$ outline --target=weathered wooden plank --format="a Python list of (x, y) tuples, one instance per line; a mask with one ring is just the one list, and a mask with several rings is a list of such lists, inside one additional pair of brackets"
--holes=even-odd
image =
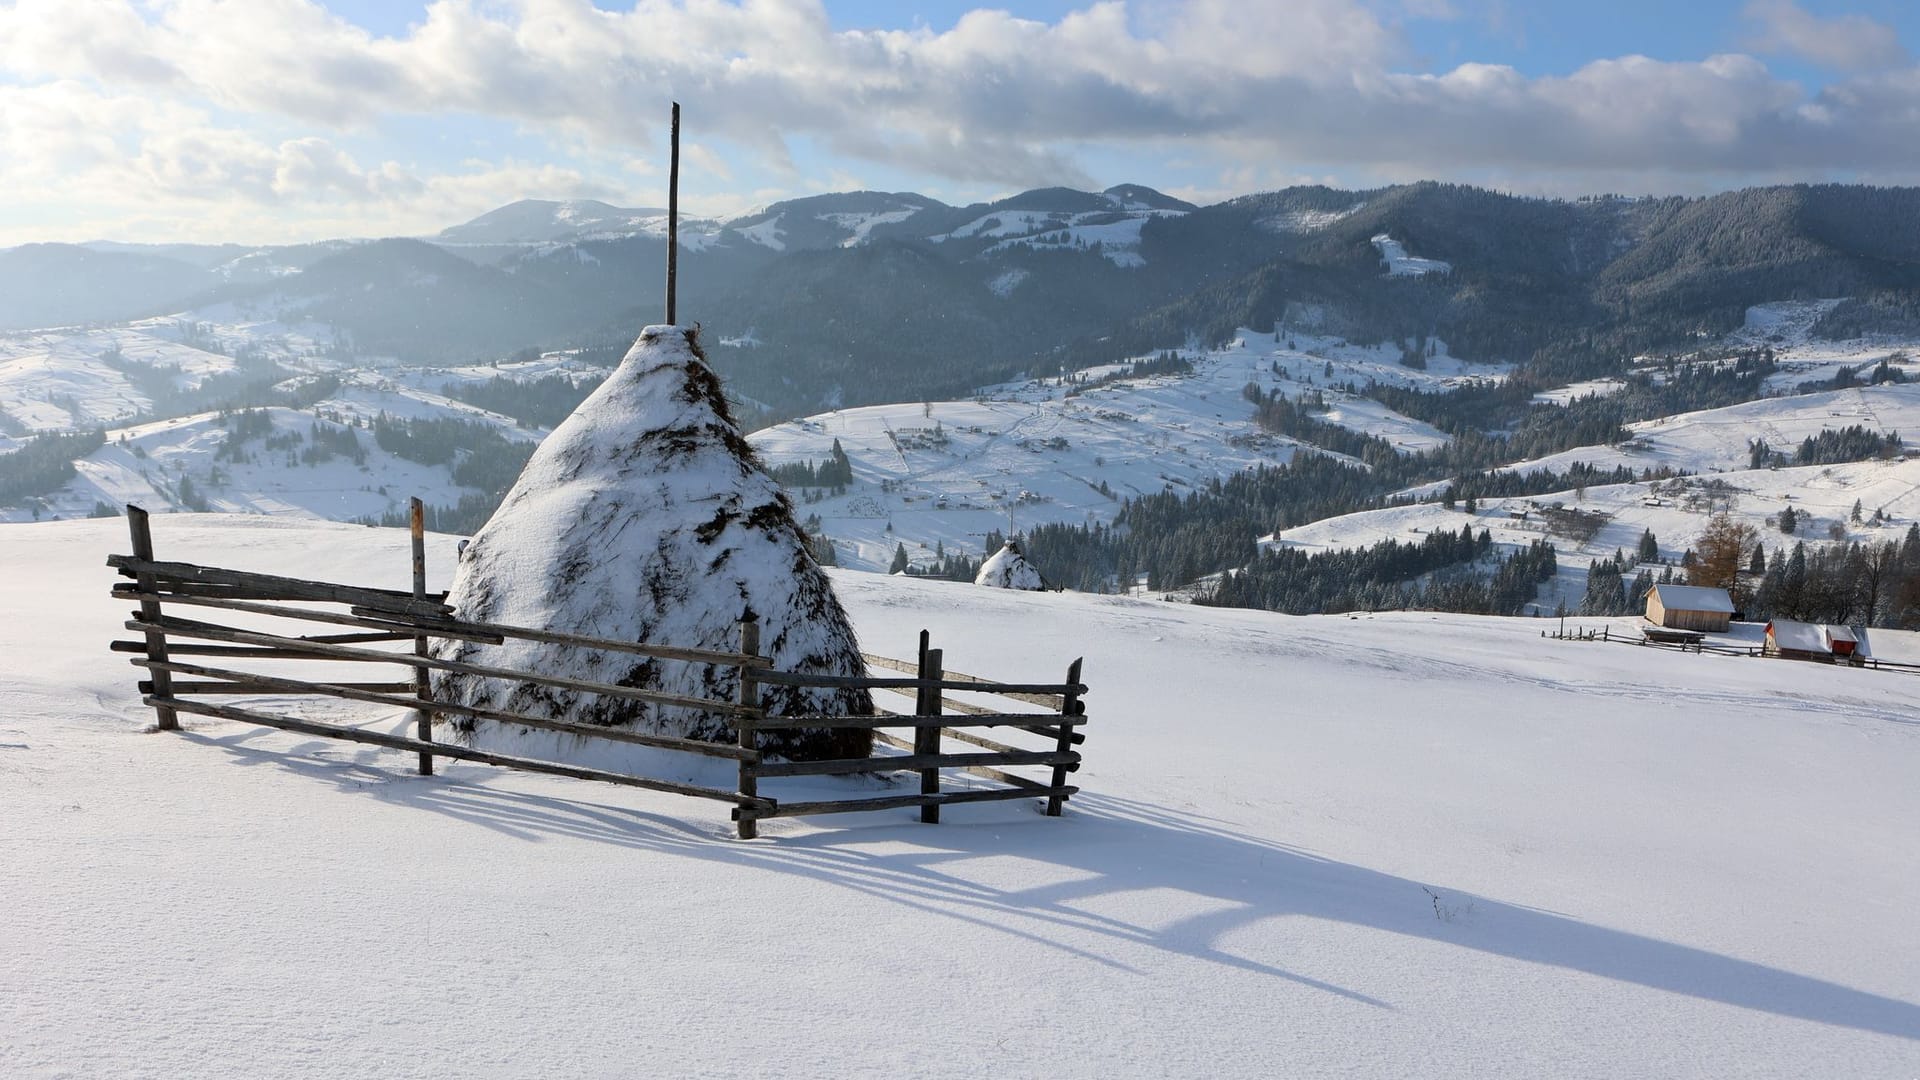
[[(757, 768), (760, 762), (756, 724), (760, 710), (760, 694), (753, 667), (742, 667), (739, 672), (738, 705), (752, 712), (735, 720), (738, 748), (743, 754), (738, 770), (737, 787), (743, 797), (757, 797)], [(756, 655), (759, 648), (759, 625), (757, 621), (743, 620), (739, 625), (739, 646), (741, 654)], [(757, 820), (750, 809), (743, 807), (734, 812), (738, 839), (747, 840), (758, 837)], [(676, 126), (678, 108), (676, 104), (675, 108)]]
[[(1044, 783), (987, 766), (976, 765), (963, 768), (959, 771), (1008, 784), (1025, 788), (1044, 798), (1052, 790)], [(875, 732), (874, 739), (888, 746), (912, 752), (915, 748), (914, 742), (883, 732)], [(944, 736), (950, 738), (963, 738), (957, 732), (943, 731)], [(979, 742), (987, 744), (987, 739)]]
[(937, 680), (834, 676), (819, 674), (785, 672), (769, 670), (759, 675), (762, 682), (785, 685), (859, 689), (925, 689), (958, 690), (991, 693), (1017, 700), (1042, 697), (1047, 694), (1062, 694), (1068, 691), (1085, 692), (1087, 688), (1052, 684), (1001, 683), (979, 684), (955, 680), (950, 672), (945, 679)]
[(461, 620), (444, 616), (405, 615), (386, 608), (350, 605), (350, 614), (281, 607), (201, 590), (175, 593), (169, 585), (158, 591), (134, 589), (124, 584), (115, 586), (114, 595), (126, 599), (154, 599), (164, 602), (280, 616), (302, 620), (358, 626), (405, 626), (409, 631), (423, 627), (430, 635), (499, 644), (508, 638), (601, 649), (662, 659), (733, 666), (770, 666), (772, 660), (719, 651), (640, 643), (534, 628)]
[[(401, 641), (410, 640), (411, 634), (397, 631), (368, 631), (370, 632), (320, 635), (304, 635), (299, 639), (324, 644), (350, 644)], [(223, 646), (199, 646), (207, 651), (202, 655), (233, 654), (260, 654), (283, 656), (291, 654), (293, 650), (262, 650)], [(109, 643), (113, 652), (144, 652), (144, 643), (122, 639)]]
[[(1057, 725), (1050, 723), (1038, 725), (1017, 723), (1022, 720), (1050, 719), (1047, 714), (1027, 713), (1009, 713), (943, 696), (941, 700), (942, 711), (948, 713), (942, 726), (965, 726), (965, 722), (950, 714), (958, 713), (962, 716), (991, 718), (988, 722), (973, 726), (1019, 726), (1022, 730), (1052, 738), (1057, 737)], [(887, 688), (887, 692), (905, 696), (917, 696), (917, 691), (897, 688)], [(1086, 737), (1084, 733), (1074, 731), (1070, 740), (1076, 744), (1083, 743)]]
[(918, 675), (918, 667), (917, 662), (897, 659), (874, 654), (862, 653), (862, 659), (870, 667), (879, 667), (897, 671), (912, 675)]
[[(739, 667), (768, 667), (773, 662), (767, 658), (746, 656), (728, 652), (626, 641), (505, 624), (463, 621), (455, 621), (447, 624), (467, 631), (472, 634), (500, 638), (511, 638), (610, 651), (661, 659)], [(451, 636), (435, 631), (436, 636)]]
[(864, 758), (793, 762), (762, 762), (755, 770), (759, 777), (828, 775), (847, 775), (876, 772), (905, 771), (946, 768), (963, 768), (976, 765), (1001, 766), (1034, 765), (1053, 765), (1070, 769), (1077, 767), (1079, 755), (1070, 751), (1026, 751), (1011, 753), (914, 754)]
[(351, 604), (393, 612), (415, 613), (432, 617), (443, 617), (452, 610), (442, 599), (415, 597), (409, 592), (323, 582), (176, 562), (163, 562), (116, 555), (109, 556), (108, 564), (133, 573), (151, 573), (156, 580), (259, 588), (285, 594), (290, 599)]
[(739, 704), (710, 700), (488, 666), (356, 648), (350, 646), (302, 644), (299, 639), (165, 618), (156, 624), (132, 619), (125, 628), (142, 632), (152, 629), (191, 638), (246, 644), (302, 648), (348, 660), (404, 665), (535, 684), (728, 715), (743, 715)]
[[(410, 549), (413, 598), (423, 600), (426, 595), (426, 571), (424, 537), (424, 503), (417, 496), (410, 499)], [(432, 701), (431, 672), (424, 668), (415, 668), (413, 672), (413, 688), (416, 699), (424, 703)], [(416, 738), (423, 743), (431, 743), (433, 711), (423, 707), (416, 710)], [(413, 639), (414, 653), (417, 657), (428, 657), (430, 650), (430, 640), (425, 634), (416, 634)], [(433, 775), (433, 754), (421, 752), (418, 759), (418, 774)]]
[[(154, 601), (185, 606), (226, 610), (328, 624), (383, 629), (396, 634), (395, 640), (409, 640), (418, 629), (426, 629), (432, 636), (474, 641), (486, 644), (500, 644), (505, 640), (498, 634), (474, 631), (468, 625), (441, 618), (407, 617), (373, 609), (355, 608), (351, 614), (208, 596), (136, 591), (118, 585), (113, 592), (116, 598)], [(317, 636), (292, 640), (318, 641)]]
[(770, 816), (778, 808), (775, 799), (747, 798), (733, 792), (494, 753), (454, 744), (424, 743), (409, 737), (315, 723), (281, 715), (193, 701), (150, 696), (143, 699), (146, 704), (316, 736), (339, 739), (409, 752), (428, 752), (440, 756), (526, 771), (604, 782), (731, 803), (750, 808), (760, 816)]
[(943, 732), (946, 737), (996, 753), (1017, 753), (1024, 752), (1023, 748), (1006, 744), (964, 730), (951, 730)]
[[(171, 684), (171, 692), (175, 695), (277, 695), (306, 693), (301, 690), (290, 689), (276, 680), (238, 681), (176, 681)], [(411, 692), (414, 688), (412, 682), (344, 682), (326, 685), (370, 694)], [(142, 695), (157, 693), (155, 680), (143, 680), (138, 683), (138, 690)], [(178, 667), (160, 668), (151, 662), (144, 662), (139, 665), (157, 671), (179, 671)]]
[(950, 672), (946, 678), (966, 685), (957, 688), (997, 695), (1054, 710), (1061, 709), (1063, 695), (1070, 693), (1085, 694), (1088, 688), (1080, 686), (1006, 684), (962, 673)]
[[(932, 795), (905, 795), (875, 798), (808, 802), (781, 802), (773, 811), (757, 813), (761, 818), (823, 815), (837, 813), (863, 812), (923, 806), (931, 802), (941, 805), (1036, 798), (1036, 792), (1023, 788), (1003, 788), (953, 791)], [(1060, 789), (1062, 797), (1079, 792), (1075, 786)]]
[(883, 731), (875, 731), (872, 736), (874, 741), (878, 743), (911, 752), (915, 750), (916, 745), (914, 741), (898, 737)]
[[(1049, 795), (1046, 812), (1049, 816), (1059, 816), (1067, 797), (1064, 791), (1068, 768), (1056, 764), (1052, 777), (1053, 794)], [(1060, 707), (1062, 719), (1082, 713), (1085, 709), (1078, 701), (1079, 694), (1078, 690), (1070, 690), (1063, 697)], [(1075, 686), (1080, 684), (1083, 658), (1076, 658), (1070, 665), (1067, 676), (1067, 682)], [(1071, 750), (1070, 728), (1063, 725), (1060, 729), (1058, 749), (1061, 753)]]
[[(154, 555), (148, 513), (142, 508), (128, 503), (126, 510), (132, 545), (138, 559), (150, 565)], [(168, 659), (168, 645), (164, 632), (156, 629), (144, 633), (145, 653), (149, 659), (162, 662)], [(178, 730), (178, 721), (175, 710), (164, 706), (156, 706), (156, 727), (161, 730)], [(144, 620), (157, 623), (162, 613), (158, 602), (142, 601), (138, 614)], [(141, 571), (136, 579), (143, 590), (152, 590), (155, 580), (151, 571)], [(170, 695), (170, 679), (163, 674), (156, 676), (162, 698)]]
[[(734, 746), (617, 728), (583, 724), (489, 708), (446, 702), (433, 702), (431, 712), (494, 720), (528, 727), (719, 758), (741, 759), (744, 751)], [(411, 694), (415, 687), (411, 682), (391, 684), (390, 692), (367, 689), (374, 684), (324, 683), (268, 676), (172, 661), (165, 666), (169, 671), (215, 679), (239, 680), (261, 688), (252, 692), (319, 695), (404, 708), (416, 707), (417, 699), (397, 695)], [(158, 668), (154, 662), (134, 659), (135, 666)]]
[[(925, 717), (896, 713), (880, 713), (873, 716), (846, 716), (807, 714), (789, 716), (769, 715), (757, 721), (757, 726), (763, 730), (781, 730), (799, 728), (874, 728), (965, 727), (1016, 727), (1052, 738), (1058, 737), (1058, 724), (1083, 725), (1088, 721), (1080, 716), (1064, 718), (1049, 714), (1007, 713), (964, 716), (941, 715)], [(1045, 723), (1030, 727), (1036, 719)]]
[[(924, 682), (940, 681), (944, 665), (944, 650), (929, 647), (929, 634), (923, 630), (920, 641), (918, 678)], [(941, 728), (922, 725), (914, 728), (914, 747), (911, 755), (926, 760), (940, 756)], [(939, 718), (941, 693), (936, 689), (924, 688), (919, 691), (915, 713), (922, 718)], [(920, 768), (920, 787), (922, 795), (934, 795), (940, 792), (940, 769), (936, 764)], [(939, 823), (939, 803), (929, 803), (920, 806), (921, 823), (934, 824)]]
[[(198, 656), (287, 660), (317, 660), (338, 661), (335, 657), (289, 649), (264, 648), (183, 643), (173, 643), (168, 650), (171, 656)], [(144, 642), (118, 640), (109, 644), (112, 652), (145, 654)], [(407, 640), (411, 635), (378, 635), (373, 640)]]
[[(1059, 695), (1067, 688), (1059, 687), (1037, 691), (1034, 696), (1021, 696), (1024, 691), (1010, 693), (988, 689), (978, 685), (966, 688), (981, 692), (995, 693), (1057, 711), (1061, 706)], [(863, 658), (869, 667), (877, 667), (914, 674), (916, 670), (911, 662), (874, 654), (863, 654)], [(945, 676), (949, 680), (991, 686), (1008, 684), (998, 684), (991, 680), (958, 672), (948, 671)], [(948, 702), (945, 707), (953, 708), (955, 703)], [(1081, 693), (1087, 692), (1083, 686)]]

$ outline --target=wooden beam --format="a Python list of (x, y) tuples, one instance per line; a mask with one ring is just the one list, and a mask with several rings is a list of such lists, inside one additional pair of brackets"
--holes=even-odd
[(973, 754), (963, 753), (914, 754), (879, 757), (788, 762), (762, 762), (755, 771), (759, 777), (862, 774), (866, 773), (967, 767), (975, 765), (1056, 765), (1070, 768), (1078, 766), (1079, 755), (1071, 751), (1034, 751), (1030, 752)]
[(196, 589), (175, 592), (178, 586), (164, 583), (158, 592), (124, 584), (115, 586), (115, 597), (136, 600), (150, 597), (161, 602), (240, 611), (349, 626), (404, 628), (409, 636), (414, 629), (425, 628), (432, 636), (499, 644), (508, 638), (600, 649), (650, 657), (732, 666), (770, 666), (771, 660), (718, 651), (647, 644), (532, 628), (462, 620), (443, 616), (423, 619), (412, 615), (405, 620), (391, 609), (352, 607), (353, 615), (299, 608), (285, 608), (212, 594)]
[[(418, 496), (410, 498), (410, 545), (413, 598), (424, 601), (426, 594), (426, 571), (424, 537), (424, 504)], [(424, 703), (432, 701), (431, 672), (424, 668), (415, 668), (413, 672), (413, 688), (416, 699)], [(416, 738), (423, 743), (431, 743), (433, 711), (423, 707), (416, 710)], [(425, 658), (430, 652), (429, 638), (423, 633), (413, 637), (414, 655)], [(421, 751), (418, 761), (418, 774), (424, 776), (433, 775), (433, 755)]]
[[(757, 797), (757, 768), (760, 762), (756, 722), (761, 711), (760, 694), (754, 668), (742, 667), (739, 672), (738, 703), (742, 708), (751, 711), (735, 719), (738, 747), (742, 753), (737, 780), (738, 790), (743, 797)], [(753, 620), (742, 620), (738, 629), (739, 652), (748, 655), (757, 654), (759, 649), (759, 623)], [(735, 813), (737, 836), (744, 841), (758, 837), (757, 820), (751, 811), (743, 807)]]
[[(333, 657), (290, 649), (262, 648), (181, 643), (176, 642), (169, 645), (170, 656), (213, 656), (283, 660), (337, 660)], [(145, 642), (123, 640), (110, 642), (111, 652), (145, 654)], [(370, 635), (368, 640), (380, 641), (391, 640), (406, 640), (409, 635)]]
[(667, 325), (677, 325), (676, 287), (677, 283), (677, 247), (678, 191), (680, 148), (680, 104), (674, 101), (671, 105), (670, 138), (670, 161), (668, 193), (667, 256), (665, 292), (665, 320)]
[[(1051, 738), (1058, 735), (1056, 722), (1039, 725), (1031, 724), (1036, 719), (1051, 721), (1056, 719), (1045, 714), (1023, 713), (1004, 713), (991, 708), (961, 701), (943, 696), (940, 703), (944, 713), (992, 719), (976, 726), (1017, 726), (1026, 731)], [(884, 688), (887, 692), (905, 696), (917, 696), (917, 692), (896, 688)], [(966, 722), (948, 714), (944, 726), (963, 726)], [(1084, 733), (1074, 732), (1071, 740), (1076, 744), (1083, 743), (1086, 737)]]
[(157, 630), (195, 639), (280, 647), (300, 647), (340, 659), (393, 664), (524, 682), (726, 715), (741, 715), (741, 707), (734, 703), (643, 690), (611, 684), (517, 671), (509, 669), (335, 645), (302, 644), (297, 639), (163, 617), (157, 624), (135, 619), (125, 624), (127, 629), (139, 631)]
[[(142, 590), (135, 586), (121, 585), (114, 588), (113, 597), (183, 606), (234, 611), (310, 622), (381, 629), (399, 635), (393, 640), (407, 640), (422, 628), (435, 636), (497, 644), (505, 640), (496, 634), (468, 632), (462, 624), (443, 618), (423, 618), (385, 609), (353, 608), (349, 614), (272, 603), (204, 595), (198, 592), (176, 594), (163, 584), (155, 591)], [(295, 640), (321, 640), (316, 637)]]
[(108, 564), (136, 573), (147, 572), (160, 581), (242, 586), (253, 585), (260, 588), (284, 593), (291, 599), (352, 604), (388, 611), (442, 617), (452, 610), (445, 603), (431, 599), (421, 600), (406, 592), (312, 581), (175, 562), (162, 562), (115, 555), (108, 558)]
[[(944, 663), (944, 650), (929, 647), (929, 633), (923, 629), (920, 640), (918, 678), (924, 682), (940, 681)], [(913, 756), (924, 759), (940, 757), (941, 728), (923, 725), (915, 727)], [(938, 718), (940, 714), (940, 691), (924, 686), (917, 697), (916, 715), (925, 718)], [(938, 764), (920, 768), (920, 790), (922, 795), (937, 795), (940, 790), (940, 770)], [(927, 803), (920, 807), (921, 823), (935, 824), (939, 823), (939, 804)]]
[[(1049, 796), (1046, 810), (1047, 816), (1060, 816), (1067, 797), (1065, 792), (1067, 768), (1063, 765), (1055, 765), (1052, 777), (1052, 786), (1054, 793)], [(1063, 697), (1060, 708), (1062, 719), (1082, 713), (1084, 708), (1078, 700), (1079, 691), (1071, 690)], [(1076, 687), (1080, 684), (1083, 658), (1077, 658), (1070, 664), (1066, 682)], [(1061, 733), (1057, 748), (1060, 753), (1070, 752), (1072, 745), (1069, 735), (1071, 729), (1063, 724), (1060, 728)]]
[(423, 744), (412, 738), (353, 728), (343, 728), (301, 720), (281, 715), (185, 700), (147, 697), (145, 703), (158, 707), (164, 705), (181, 711), (243, 722), (320, 737), (338, 739), (411, 752), (429, 752), (437, 755), (525, 771), (592, 780), (719, 801), (750, 807), (761, 816), (770, 816), (777, 807), (775, 800), (763, 798), (747, 799), (737, 793), (501, 754), (450, 744)]
[[(761, 730), (862, 728), (977, 727), (1016, 727), (1052, 738), (1058, 737), (1058, 724), (1083, 725), (1087, 723), (1086, 717), (1062, 717), (1046, 714), (996, 714), (965, 716), (936, 715), (917, 716), (894, 713), (883, 713), (873, 716), (848, 716), (805, 714), (789, 716), (769, 715), (756, 722)], [(1024, 727), (1036, 720), (1044, 721), (1046, 726)]]
[(960, 690), (994, 694), (1019, 700), (1057, 695), (1070, 691), (1084, 693), (1088, 688), (1053, 684), (998, 683), (982, 684), (955, 679), (951, 673), (939, 680), (835, 676), (820, 674), (787, 672), (768, 670), (759, 676), (761, 682), (808, 687), (863, 689), (925, 689)]
[[(740, 759), (744, 751), (734, 746), (605, 726), (584, 724), (450, 702), (433, 702), (432, 712), (493, 720), (538, 729), (726, 759)], [(405, 708), (417, 706), (417, 699), (394, 695), (409, 694), (414, 688), (412, 682), (391, 684), (319, 683), (175, 662), (165, 664), (165, 670), (259, 687), (251, 692), (316, 695)], [(141, 658), (129, 661), (137, 666), (159, 669), (159, 665)], [(370, 689), (378, 684), (394, 687), (386, 692)]]
[[(251, 696), (301, 694), (308, 692), (290, 689), (273, 680), (236, 681), (172, 681), (171, 692), (176, 695), (218, 695), (222, 696), (245, 695)], [(412, 682), (347, 682), (328, 685), (342, 689), (373, 693), (406, 693), (413, 689)], [(138, 691), (143, 695), (157, 693), (155, 680), (143, 680), (138, 683)], [(157, 672), (171, 671), (185, 674), (178, 666), (161, 667), (149, 661), (139, 665)]]
[[(142, 508), (128, 503), (126, 510), (133, 551), (137, 560), (151, 568), (154, 554), (148, 513)], [(156, 628), (145, 631), (145, 654), (149, 660), (164, 662), (169, 658), (165, 631)], [(156, 727), (160, 730), (178, 730), (177, 712), (170, 707), (156, 706)], [(150, 624), (157, 623), (162, 616), (158, 602), (142, 600), (139, 611), (140, 619)], [(155, 676), (159, 697), (171, 697), (170, 677), (161, 672)], [(156, 583), (151, 569), (139, 572), (136, 580), (143, 591), (151, 591)]]
[[(949, 670), (944, 677), (951, 681), (974, 684), (980, 684), (960, 688), (979, 692), (994, 693), (1057, 711), (1061, 705), (1059, 694), (1067, 688), (1063, 687), (1043, 688), (1030, 694), (1023, 690), (1008, 693), (1005, 688), (1019, 684), (1001, 684), (979, 677)], [(876, 654), (863, 654), (863, 659), (869, 667), (877, 667), (914, 674), (916, 669), (913, 663)], [(996, 685), (1004, 688), (1000, 690), (993, 690)], [(1085, 693), (1088, 688), (1082, 687), (1081, 693)]]
[[(1036, 798), (1036, 792), (1022, 788), (955, 790), (935, 795), (908, 795), (862, 799), (807, 802), (783, 802), (770, 812), (759, 812), (760, 817), (787, 817), (870, 811), (923, 806), (930, 802), (938, 805)], [(1059, 789), (1062, 797), (1077, 793), (1078, 787)]]

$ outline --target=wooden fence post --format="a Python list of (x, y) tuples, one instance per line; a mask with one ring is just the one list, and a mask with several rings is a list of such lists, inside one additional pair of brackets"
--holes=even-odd
[[(943, 676), (943, 650), (930, 648), (930, 633), (923, 629), (920, 640), (918, 679), (936, 681)], [(939, 755), (942, 735), (940, 727), (915, 727), (914, 755)], [(922, 687), (917, 691), (916, 716), (937, 716), (941, 714), (942, 691), (936, 687)], [(920, 769), (920, 794), (937, 795), (940, 791), (940, 771), (938, 767)], [(934, 804), (921, 806), (920, 814), (922, 823), (939, 823), (940, 807)]]
[[(410, 526), (413, 596), (418, 601), (426, 598), (426, 581), (424, 531), (424, 507), (421, 498), (415, 497), (410, 500)], [(432, 702), (431, 672), (425, 667), (415, 667), (413, 673), (415, 697), (422, 702)], [(423, 708), (416, 711), (416, 731), (419, 741), (431, 742), (432, 709)], [(418, 757), (418, 774), (424, 776), (434, 775), (434, 756), (422, 751)], [(414, 637), (414, 654), (425, 658), (429, 652), (429, 639), (424, 633)]]
[[(126, 508), (134, 557), (143, 561), (155, 561), (148, 511), (129, 503)], [(149, 631), (145, 634), (147, 659), (164, 665), (169, 660), (165, 634), (161, 631)], [(150, 670), (155, 697), (172, 698), (171, 672), (156, 667)], [(178, 730), (177, 712), (171, 707), (156, 705), (157, 729), (165, 731)], [(158, 601), (143, 599), (140, 603), (140, 619), (150, 624), (159, 624), (161, 617), (161, 608)], [(148, 571), (136, 574), (139, 589), (145, 593), (153, 593), (157, 588), (155, 576)]]
[[(760, 690), (753, 665), (742, 664), (739, 669), (738, 703), (745, 708), (757, 710), (760, 705)], [(739, 651), (743, 656), (755, 657), (759, 655), (759, 626), (756, 620), (744, 620), (739, 625)], [(738, 794), (750, 797), (758, 797), (756, 762), (743, 756), (738, 767)], [(756, 714), (734, 717), (739, 747), (744, 750), (757, 750)], [(741, 804), (735, 809), (738, 839), (754, 839), (758, 836), (757, 819), (750, 807)]]
[[(1083, 658), (1077, 658), (1069, 667), (1066, 681), (1068, 688), (1063, 697), (1061, 709), (1062, 719), (1083, 714), (1084, 706), (1079, 700), (1078, 687), (1080, 683)], [(1061, 764), (1054, 767), (1052, 777), (1052, 791), (1049, 795), (1046, 812), (1047, 816), (1060, 816), (1065, 799), (1060, 791), (1066, 786), (1067, 765)], [(1072, 752), (1072, 727), (1062, 722), (1057, 749), (1062, 754)]]

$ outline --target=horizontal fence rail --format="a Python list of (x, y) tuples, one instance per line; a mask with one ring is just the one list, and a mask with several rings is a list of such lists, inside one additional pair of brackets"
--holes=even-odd
[[(760, 652), (758, 624), (742, 622), (736, 651), (630, 642), (559, 630), (461, 619), (439, 594), (426, 592), (423, 517), (416, 498), (411, 519), (414, 588), (407, 591), (348, 585), (156, 559), (147, 513), (127, 507), (133, 555), (110, 555), (106, 563), (130, 580), (113, 585), (112, 595), (139, 605), (123, 626), (140, 636), (109, 645), (147, 675), (136, 684), (143, 703), (155, 709), (158, 730), (176, 730), (182, 712), (418, 754), (421, 774), (431, 774), (435, 756), (729, 802), (740, 838), (754, 838), (761, 819), (918, 807), (922, 821), (937, 822), (941, 805), (1016, 799), (1041, 799), (1052, 816), (1078, 791), (1066, 778), (1079, 769), (1086, 717), (1078, 660), (1059, 683), (996, 681), (949, 670), (922, 631), (917, 661), (865, 654), (866, 675), (784, 672)], [(735, 791), (497, 752), (431, 738), (434, 719), (459, 717), (732, 761), (739, 771)], [(437, 639), (495, 645), (515, 640), (730, 668), (739, 676), (735, 700), (723, 701), (433, 656), (430, 642)], [(736, 732), (731, 742), (712, 742), (435, 699), (430, 676), (436, 671), (675, 707), (723, 718)], [(418, 718), (415, 736), (309, 720), (252, 701), (242, 708), (197, 699), (217, 697), (320, 698), (406, 710)], [(866, 690), (913, 698), (911, 711), (876, 707), (871, 715), (767, 715), (760, 693), (764, 686)], [(867, 730), (879, 752), (862, 757), (797, 762), (769, 758), (760, 748), (761, 733), (795, 730)], [(792, 800), (761, 792), (762, 780), (789, 783), (854, 775), (917, 785), (917, 792), (823, 799), (811, 788)], [(393, 665), (407, 670), (406, 680), (326, 679), (249, 670), (241, 661)], [(292, 633), (168, 615), (167, 607), (187, 608), (212, 618), (224, 613), (344, 628), (321, 633)], [(1024, 747), (1000, 739), (1036, 735), (1040, 745)]]

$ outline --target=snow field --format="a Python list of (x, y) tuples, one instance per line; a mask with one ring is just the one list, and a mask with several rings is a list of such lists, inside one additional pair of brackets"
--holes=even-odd
[[(1242, 391), (1248, 383), (1295, 398), (1312, 390), (1326, 393), (1329, 422), (1380, 435), (1411, 453), (1445, 443), (1445, 433), (1329, 384), (1375, 380), (1439, 388), (1465, 379), (1501, 377), (1504, 369), (1464, 364), (1440, 349), (1425, 372), (1402, 367), (1395, 345), (1365, 347), (1309, 333), (1261, 334), (1244, 330), (1223, 349), (1191, 354), (1193, 375), (1145, 376), (1078, 388), (1051, 378), (985, 388), (975, 400), (874, 406), (824, 413), (757, 431), (748, 437), (770, 465), (826, 460), (837, 438), (852, 461), (856, 483), (844, 494), (810, 502), (806, 489), (794, 491), (799, 516), (820, 515), (820, 529), (838, 543), (838, 558), (847, 567), (885, 570), (902, 542), (915, 565), (929, 565), (942, 548), (978, 559), (988, 532), (1009, 533), (1047, 522), (1110, 522), (1122, 499), (1165, 489), (1187, 492), (1240, 469), (1288, 462), (1299, 447), (1294, 440), (1258, 431)], [(1091, 383), (1120, 372), (1115, 366), (1081, 373)]]
[[(1023, 804), (950, 807), (941, 826), (919, 826), (910, 811), (765, 823), (763, 841), (731, 842), (723, 812), (692, 800), (459, 765), (420, 779), (405, 756), (189, 717), (184, 735), (145, 734), (129, 668), (104, 651), (122, 617), (103, 555), (125, 548), (123, 522), (94, 520), (0, 529), (0, 562), (36, 572), (0, 577), (0, 608), (43, 615), (0, 623), (11, 675), (0, 683), (1, 924), (0, 1069), (8, 1075), (473, 1076), (661, 1074), (839, 1076), (957, 1075), (1907, 1076), (1920, 1066), (1919, 844), (1914, 837), (1920, 740), (1907, 676), (1540, 640), (1537, 621), (1415, 614), (1298, 618), (1069, 594), (1027, 594), (842, 572), (834, 580), (869, 649), (896, 653), (926, 626), (957, 670), (1046, 679), (1084, 653), (1092, 692), (1082, 793), (1056, 821)], [(405, 533), (246, 517), (157, 517), (161, 555), (377, 584), (405, 583)], [(428, 565), (443, 586), (454, 538), (434, 536)]]

